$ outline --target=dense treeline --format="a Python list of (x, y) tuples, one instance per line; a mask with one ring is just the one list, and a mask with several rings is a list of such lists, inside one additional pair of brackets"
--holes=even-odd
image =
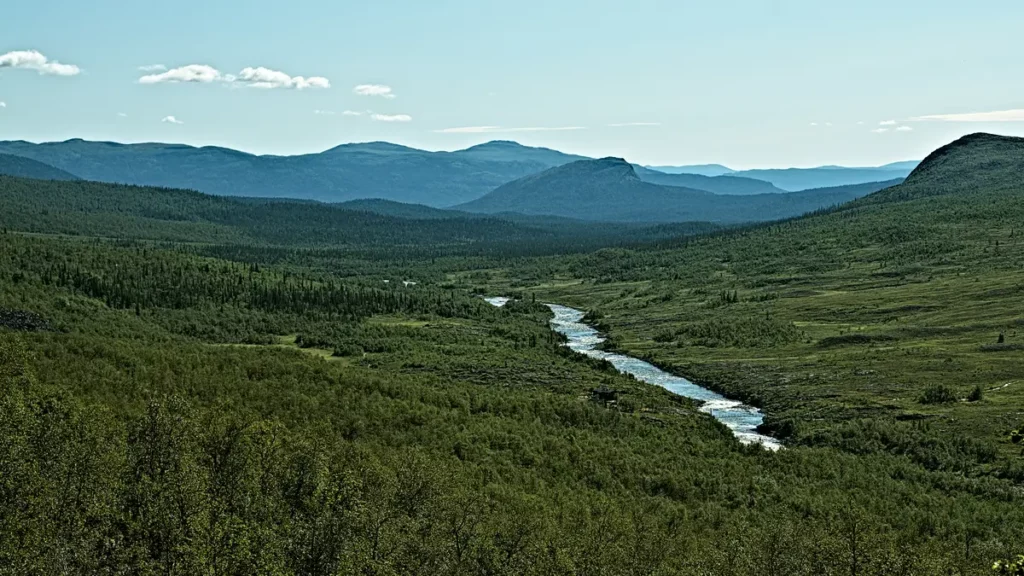
[[(481, 300), (397, 281), (341, 280), (316, 274), (267, 269), (256, 263), (246, 264), (195, 256), (141, 244), (112, 244), (105, 242), (29, 239), (10, 234), (0, 236), (0, 272), (10, 284), (14, 299), (23, 305), (40, 306), (24, 298), (52, 287), (100, 301), (108, 308), (133, 311), (137, 315), (147, 314), (173, 332), (198, 336), (215, 341), (265, 343), (272, 334), (292, 333), (309, 327), (351, 323), (373, 315), (396, 313), (453, 316), (482, 315), (491, 311)], [(51, 311), (68, 309), (67, 303), (48, 301), (40, 304)]]

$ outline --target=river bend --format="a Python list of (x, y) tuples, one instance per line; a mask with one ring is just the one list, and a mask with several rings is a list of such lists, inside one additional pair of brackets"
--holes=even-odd
[[(747, 444), (758, 444), (770, 450), (776, 450), (782, 447), (778, 440), (758, 433), (756, 429), (763, 421), (763, 413), (759, 410), (695, 384), (684, 378), (670, 374), (645, 361), (626, 355), (600, 350), (599, 346), (605, 341), (596, 329), (582, 322), (585, 313), (576, 309), (555, 304), (547, 304), (555, 316), (550, 322), (553, 330), (565, 336), (569, 348), (584, 355), (608, 361), (619, 371), (633, 376), (642, 381), (662, 387), (676, 394), (702, 402), (700, 410), (711, 415), (727, 426), (740, 441)], [(485, 298), (491, 305), (502, 306), (510, 300), (503, 297)]]

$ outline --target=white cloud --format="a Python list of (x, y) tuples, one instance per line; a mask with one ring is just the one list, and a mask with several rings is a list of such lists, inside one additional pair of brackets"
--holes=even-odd
[(323, 77), (314, 77), (290, 76), (286, 73), (262, 67), (248, 67), (242, 70), (238, 75), (225, 74), (210, 65), (193, 64), (168, 70), (164, 72), (145, 75), (139, 79), (139, 83), (144, 84), (173, 83), (207, 83), (220, 82), (231, 83), (256, 88), (268, 89), (281, 88), (302, 90), (312, 88), (330, 88), (329, 80)]
[(341, 115), (348, 116), (361, 116), (365, 113), (358, 111), (348, 110), (344, 110)]
[(899, 132), (906, 132), (913, 131), (913, 127), (903, 125), (896, 128), (895, 130)]
[(545, 127), (512, 127), (490, 126), (467, 126), (465, 127), (457, 127), (435, 130), (434, 133), (464, 134), (499, 133), (530, 132), (570, 131), (585, 130), (587, 127), (577, 126)]
[(180, 125), (185, 122), (178, 120), (175, 116), (171, 115), (163, 118), (160, 122)]
[(888, 132), (890, 130), (887, 128), (877, 128), (872, 130), (873, 133), (877, 133), (879, 134)]
[(1024, 109), (1012, 109), (1000, 111), (953, 114), (929, 115), (911, 118), (912, 121), (935, 121), (958, 122), (1024, 122)]
[(362, 85), (358, 85), (353, 88), (353, 93), (363, 96), (378, 96), (390, 99), (395, 98), (395, 95), (391, 87), (386, 85), (372, 84), (364, 84)]
[(814, 127), (818, 126), (818, 123), (816, 122), (812, 122), (811, 121), (810, 126)]
[(81, 71), (78, 66), (65, 64), (50, 60), (38, 51), (32, 50), (25, 51), (14, 51), (0, 55), (0, 68), (17, 68), (35, 70), (41, 74), (64, 76), (71, 76), (78, 75)]
[(151, 65), (138, 66), (138, 71), (149, 72), (158, 72), (167, 70), (166, 66), (162, 64), (155, 64)]
[(458, 127), (436, 130), (433, 132), (440, 133), (467, 134), (474, 134), (496, 132), (500, 131), (502, 127), (496, 126), (467, 126), (465, 127)]
[(208, 65), (194, 64), (168, 70), (162, 73), (146, 75), (141, 77), (138, 81), (141, 84), (176, 83), (209, 83), (226, 80), (219, 70)]
[(119, 112), (117, 114), (118, 117), (124, 118), (128, 117), (127, 113)]
[(861, 125), (861, 126), (865, 124), (866, 123), (862, 121), (858, 121), (857, 124), (857, 125)]
[(7, 106), (6, 102), (2, 101), (0, 101), (0, 108), (6, 108)]
[(508, 132), (538, 132), (561, 131), (574, 131), (587, 129), (585, 127), (579, 126), (561, 126), (559, 127), (526, 127), (501, 129), (501, 131)]
[(389, 122), (408, 122), (412, 121), (412, 117), (406, 114), (399, 114), (391, 115), (375, 113), (371, 115), (372, 119), (376, 121)]
[(301, 76), (292, 77), (283, 72), (261, 67), (246, 67), (233, 80), (251, 87), (267, 89), (284, 88), (302, 90), (312, 88), (330, 88), (329, 79), (322, 77), (313, 77), (305, 78)]
[(657, 122), (628, 122), (626, 123), (616, 123), (608, 124), (608, 127), (635, 127), (656, 126), (660, 126), (661, 124)]
[(326, 110), (321, 110), (317, 109), (312, 112), (316, 115), (329, 116), (334, 116), (335, 112), (334, 111)]
[(879, 122), (879, 126), (892, 126), (897, 124), (898, 123), (894, 120), (884, 120), (886, 121), (881, 121)]

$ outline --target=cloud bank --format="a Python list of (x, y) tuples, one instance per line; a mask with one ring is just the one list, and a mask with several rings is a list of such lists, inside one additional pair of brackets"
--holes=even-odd
[(165, 117), (160, 121), (163, 123), (168, 123), (178, 125), (184, 124), (184, 121), (177, 120), (175, 116), (171, 115)]
[(81, 70), (78, 66), (65, 64), (56, 61), (52, 61), (38, 51), (32, 50), (25, 51), (13, 51), (0, 55), (0, 68), (14, 68), (34, 70), (43, 75), (72, 76), (80, 74)]

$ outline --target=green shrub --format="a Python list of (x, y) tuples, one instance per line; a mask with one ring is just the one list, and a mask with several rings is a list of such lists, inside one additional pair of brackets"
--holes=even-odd
[(1001, 561), (996, 562), (992, 570), (999, 575), (1012, 576), (1024, 576), (1024, 555), (1019, 555), (1015, 560)]
[(957, 398), (956, 392), (949, 386), (939, 384), (930, 386), (926, 388), (919, 399), (919, 403), (924, 404), (943, 404), (955, 402)]
[(980, 385), (976, 385), (970, 393), (966, 399), (970, 402), (977, 402), (983, 400), (984, 393)]

